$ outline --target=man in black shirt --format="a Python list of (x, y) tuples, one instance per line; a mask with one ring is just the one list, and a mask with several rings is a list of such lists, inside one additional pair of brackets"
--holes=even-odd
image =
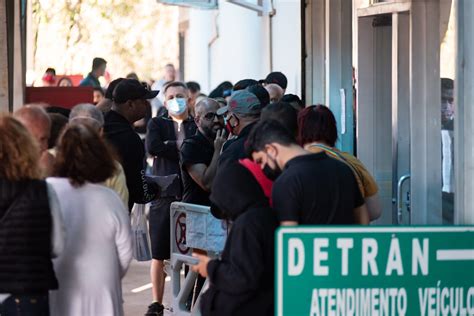
[(273, 186), (272, 193), (273, 206), (276, 211), (282, 225), (346, 224), (369, 224), (368, 212), (353, 173), (349, 167), (340, 161), (331, 158), (324, 153), (311, 154), (296, 144), (292, 135), (278, 122), (270, 120), (262, 122), (255, 126), (247, 140), (247, 152), (251, 154), (254, 161), (259, 164), (268, 178), (275, 181)]
[(196, 126), (188, 111), (189, 93), (187, 86), (182, 82), (171, 82), (164, 87), (165, 105), (166, 109), (161, 116), (155, 117), (150, 120), (147, 127), (146, 146), (148, 153), (154, 157), (153, 168), (153, 174), (157, 180), (166, 183), (166, 188), (162, 188), (160, 199), (151, 203), (149, 215), (149, 227), (152, 257), (151, 272), (153, 301), (145, 315), (154, 316), (163, 314), (163, 307), (162, 303), (165, 283), (164, 260), (170, 259), (170, 207), (172, 203), (181, 199), (182, 195), (181, 170), (179, 161), (180, 157), (179, 150), (184, 140), (196, 133)]
[(145, 178), (144, 165), (145, 151), (143, 143), (138, 135), (133, 128), (133, 123), (138, 120), (144, 117), (148, 103), (148, 99), (154, 98), (159, 92), (145, 89), (137, 80), (127, 79), (123, 79), (117, 86), (114, 91), (113, 96), (114, 103), (111, 111), (105, 115), (104, 132), (105, 136), (109, 143), (113, 145), (117, 151), (125, 173), (127, 186), (129, 193), (129, 209), (132, 209), (134, 203), (146, 203), (151, 201), (155, 196), (156, 189), (149, 189), (149, 184), (156, 188), (158, 187), (147, 182)]
[(183, 202), (209, 206), (209, 194), (211, 186), (217, 170), (217, 164), (223, 144), (226, 140), (224, 129), (223, 118), (218, 116), (216, 112), (219, 108), (218, 102), (212, 99), (205, 98), (195, 106), (195, 120), (198, 130), (195, 135), (189, 138), (184, 141), (180, 151), (181, 157), (181, 164), (184, 190), (183, 197)]
[(252, 128), (259, 119), (261, 114), (262, 106), (258, 98), (253, 94), (245, 90), (239, 90), (241, 91), (234, 92), (229, 100), (228, 105), (218, 110), (217, 114), (226, 116), (226, 129), (234, 135), (237, 135), (237, 138), (228, 141), (225, 145), (218, 164), (219, 168), (224, 164), (230, 162), (234, 162), (240, 159), (246, 158), (245, 149), (245, 142)]

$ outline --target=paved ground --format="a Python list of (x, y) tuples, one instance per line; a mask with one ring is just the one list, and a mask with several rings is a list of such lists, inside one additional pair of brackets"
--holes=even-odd
[[(139, 288), (148, 285), (150, 281), (149, 273), (151, 261), (145, 262), (138, 262), (133, 260), (128, 271), (126, 276), (122, 282), (124, 303), (125, 316), (143, 316), (152, 299), (151, 288), (146, 288), (138, 289)], [(165, 287), (164, 305), (167, 307), (171, 305), (171, 294), (170, 283), (167, 279)], [(165, 315), (172, 315), (169, 311), (165, 311)], [(137, 288), (136, 293), (131, 291)]]

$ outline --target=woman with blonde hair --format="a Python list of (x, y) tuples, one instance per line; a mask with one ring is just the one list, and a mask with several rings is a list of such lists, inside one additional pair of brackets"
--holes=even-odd
[(97, 131), (85, 124), (71, 123), (63, 132), (58, 142), (54, 171), (56, 178), (47, 178), (61, 197), (60, 203), (68, 235), (64, 253), (54, 261), (54, 266), (60, 285), (59, 291), (51, 293), (51, 315), (81, 316), (86, 315), (123, 315), (123, 303), (121, 287), (121, 280), (124, 276), (132, 258), (132, 247), (130, 221), (127, 210), (116, 192), (100, 184), (115, 172), (114, 158), (111, 151)]
[(54, 191), (41, 177), (41, 172), (38, 163), (40, 156), (39, 146), (22, 124), (10, 115), (0, 115), (0, 315), (10, 316), (15, 315), (49, 315), (48, 290), (58, 289), (58, 283), (53, 268), (51, 257), (60, 253), (64, 245), (64, 234), (58, 200)]

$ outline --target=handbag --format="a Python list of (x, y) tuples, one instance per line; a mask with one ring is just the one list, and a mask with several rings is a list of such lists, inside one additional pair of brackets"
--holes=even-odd
[(151, 253), (147, 221), (145, 211), (146, 204), (134, 204), (131, 214), (132, 243), (133, 249), (133, 258), (138, 261), (148, 261), (152, 259)]

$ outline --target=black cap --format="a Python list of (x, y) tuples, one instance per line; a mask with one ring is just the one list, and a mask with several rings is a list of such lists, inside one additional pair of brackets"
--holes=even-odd
[(153, 99), (158, 95), (159, 91), (157, 90), (150, 90), (148, 89), (138, 81), (134, 79), (123, 79), (116, 87), (113, 92), (113, 99), (115, 103), (121, 104), (126, 102), (130, 100), (145, 99), (143, 100), (149, 99)]
[(285, 75), (281, 72), (272, 72), (266, 77), (265, 81), (268, 85), (269, 84), (273, 83), (279, 85), (282, 89), (286, 89), (287, 87), (287, 79)]
[(258, 98), (260, 102), (262, 107), (263, 107), (267, 106), (270, 102), (270, 97), (268, 92), (264, 87), (259, 84), (256, 85), (248, 86), (246, 90), (252, 93)]
[(236, 91), (243, 90), (250, 86), (258, 84), (258, 81), (257, 81), (253, 79), (244, 79), (239, 81), (234, 85), (233, 90), (234, 91)]

